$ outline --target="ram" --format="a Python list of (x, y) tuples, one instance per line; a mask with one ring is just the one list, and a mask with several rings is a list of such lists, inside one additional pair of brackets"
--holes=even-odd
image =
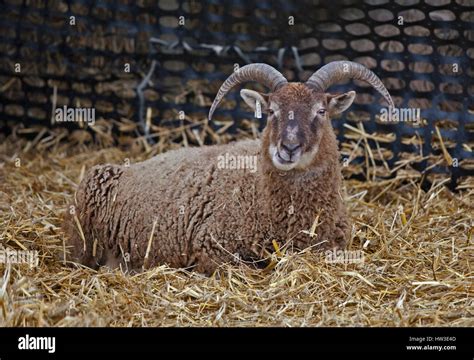
[(118, 266), (137, 271), (160, 264), (186, 268), (210, 274), (221, 264), (227, 262), (246, 262), (261, 264), (274, 241), (289, 249), (301, 249), (311, 246), (317, 249), (343, 249), (350, 237), (350, 223), (341, 192), (342, 179), (337, 141), (330, 120), (331, 116), (343, 112), (353, 103), (355, 91), (335, 95), (324, 92), (333, 84), (346, 79), (357, 79), (367, 82), (383, 95), (388, 104), (393, 107), (392, 99), (383, 84), (374, 73), (356, 62), (338, 61), (327, 64), (317, 71), (304, 83), (290, 83), (274, 68), (266, 64), (249, 64), (232, 73), (222, 85), (210, 109), (209, 120), (219, 103), (232, 87), (250, 81), (257, 81), (272, 90), (267, 94), (243, 89), (240, 93), (245, 102), (253, 109), (267, 114), (267, 123), (260, 140), (245, 140), (224, 145), (174, 150), (128, 167), (108, 164), (93, 167), (79, 185), (73, 205), (74, 211), (67, 214), (65, 225), (74, 260), (93, 268), (103, 265)]

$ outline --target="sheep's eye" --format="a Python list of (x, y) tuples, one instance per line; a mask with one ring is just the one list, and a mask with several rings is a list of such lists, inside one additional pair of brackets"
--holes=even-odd
[(319, 111), (318, 109), (318, 114), (321, 115), (325, 115), (326, 111), (326, 109), (320, 109)]
[(270, 116), (274, 115), (274, 110), (270, 109), (268, 109), (268, 115)]

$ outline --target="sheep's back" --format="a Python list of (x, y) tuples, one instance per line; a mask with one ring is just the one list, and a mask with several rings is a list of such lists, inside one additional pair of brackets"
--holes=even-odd
[[(242, 224), (242, 213), (247, 210), (241, 208), (240, 204), (251, 204), (250, 197), (255, 198), (255, 180), (256, 174), (244, 169), (219, 168), (219, 157), (224, 155), (257, 156), (259, 148), (259, 140), (249, 140), (226, 145), (180, 149), (161, 154), (145, 161), (126, 167), (122, 166), (122, 171), (113, 200), (113, 205), (108, 206), (115, 216), (109, 216), (109, 234), (116, 234), (115, 239), (106, 241), (107, 244), (117, 244), (113, 250), (116, 256), (126, 253), (130, 254), (130, 264), (132, 268), (141, 268), (149, 247), (147, 266), (165, 263), (178, 267), (200, 265), (205, 272), (209, 264), (201, 265), (216, 258), (227, 260), (228, 252), (236, 252), (239, 245), (234, 238), (247, 224)], [(253, 233), (250, 228), (247, 233)]]

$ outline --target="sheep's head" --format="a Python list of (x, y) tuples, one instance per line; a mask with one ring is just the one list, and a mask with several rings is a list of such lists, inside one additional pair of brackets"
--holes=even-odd
[(332, 131), (330, 124), (330, 117), (347, 109), (351, 105), (355, 95), (354, 91), (339, 95), (332, 95), (314, 91), (304, 84), (298, 83), (287, 83), (271, 94), (265, 95), (252, 90), (242, 90), (241, 95), (247, 104), (254, 109), (258, 101), (263, 111), (267, 114), (267, 126), (264, 133), (268, 147), (269, 156), (274, 166), (280, 170), (289, 170), (294, 168), (304, 170), (311, 164), (318, 151), (321, 139), (325, 131)]
[(288, 83), (281, 73), (269, 65), (263, 64), (252, 64), (244, 66), (230, 76), (222, 85), (210, 109), (209, 119), (224, 96), (234, 86), (247, 81), (257, 81), (270, 88), (271, 92), (267, 94), (260, 93), (252, 90), (243, 89), (240, 93), (245, 102), (253, 109), (267, 114), (267, 124), (264, 134), (269, 149), (261, 149), (267, 151), (272, 163), (277, 169), (287, 171), (293, 169), (303, 170), (312, 165), (317, 154), (322, 137), (325, 131), (332, 131), (330, 124), (330, 117), (344, 111), (351, 105), (355, 97), (355, 91), (337, 95), (325, 93), (325, 90), (335, 83), (347, 79), (359, 79), (369, 83), (384, 96), (389, 105), (393, 107), (393, 102), (388, 92), (381, 81), (372, 71), (357, 63), (346, 61), (339, 61), (328, 64), (317, 71), (304, 83)]

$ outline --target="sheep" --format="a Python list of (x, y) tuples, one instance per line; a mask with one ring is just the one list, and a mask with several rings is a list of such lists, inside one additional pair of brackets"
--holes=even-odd
[(341, 191), (342, 179), (337, 141), (329, 118), (346, 110), (354, 101), (355, 91), (339, 94), (329, 94), (324, 91), (336, 82), (348, 79), (359, 79), (367, 82), (383, 95), (386, 101), (393, 107), (392, 99), (379, 78), (371, 71), (359, 64), (347, 61), (336, 61), (323, 66), (304, 83), (289, 83), (280, 72), (265, 63), (249, 64), (232, 73), (222, 85), (210, 109), (209, 120), (222, 99), (232, 87), (248, 81), (256, 81), (271, 89), (268, 95), (243, 88), (239, 94), (252, 109), (267, 114), (267, 124), (260, 139), (239, 141), (228, 144), (179, 149), (160, 154), (145, 161), (127, 166), (107, 164), (92, 167), (79, 185), (71, 209), (66, 216), (65, 227), (74, 260), (95, 269), (100, 266), (121, 267), (128, 271), (138, 271), (163, 264), (176, 268), (185, 268), (209, 275), (222, 263), (240, 263), (264, 265), (266, 257), (276, 243), (291, 250), (313, 247), (320, 250), (344, 248), (350, 236), (351, 226)]

